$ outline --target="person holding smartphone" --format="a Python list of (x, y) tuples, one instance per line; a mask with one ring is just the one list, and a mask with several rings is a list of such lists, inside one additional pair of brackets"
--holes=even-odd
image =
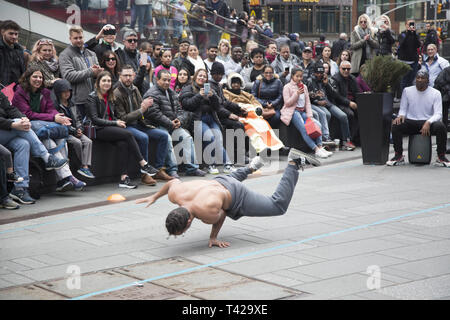
[(402, 92), (405, 87), (411, 86), (419, 69), (419, 65), (418, 61), (419, 59), (418, 50), (421, 46), (420, 38), (416, 31), (415, 20), (410, 19), (405, 23), (406, 30), (400, 34), (398, 39), (399, 43), (399, 47), (397, 52), (399, 60), (411, 66), (411, 70), (403, 77), (400, 84)]
[(110, 24), (105, 24), (96, 36), (86, 42), (85, 46), (90, 50), (95, 52), (99, 61), (100, 61), (103, 55), (107, 51), (113, 51), (119, 48), (115, 43), (116, 37), (116, 29), (114, 25)]

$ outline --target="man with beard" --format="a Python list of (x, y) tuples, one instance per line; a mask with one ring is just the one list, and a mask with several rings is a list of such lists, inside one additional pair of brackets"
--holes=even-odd
[(233, 72), (240, 73), (243, 68), (247, 65), (248, 61), (244, 56), (243, 58), (243, 52), (241, 47), (237, 46), (236, 46), (232, 48), (231, 57), (231, 59), (227, 62), (224, 63), (225, 73), (226, 76)]
[(408, 87), (403, 90), (400, 107), (399, 116), (393, 121), (392, 130), (392, 135), (394, 144), (395, 156), (385, 164), (392, 166), (404, 164), (403, 150), (402, 141), (403, 135), (421, 134), (425, 136), (436, 135), (437, 155), (436, 164), (442, 166), (450, 168), (450, 161), (445, 157), (446, 149), (447, 132), (442, 120), (442, 99), (439, 91), (429, 86), (429, 76), (427, 72), (420, 70), (416, 76), (416, 85)]
[(188, 59), (188, 50), (190, 45), (190, 41), (186, 38), (182, 40), (181, 41), (179, 45), (179, 51), (178, 55), (172, 62), (172, 66), (174, 66), (178, 71), (184, 68), (188, 70), (191, 77), (194, 75), (195, 71), (195, 67)]

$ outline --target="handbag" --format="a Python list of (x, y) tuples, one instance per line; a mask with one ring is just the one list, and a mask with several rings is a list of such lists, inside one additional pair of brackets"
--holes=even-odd
[(307, 118), (304, 124), (307, 133), (312, 139), (316, 139), (322, 135), (321, 129), (320, 128), (311, 118)]
[(91, 140), (96, 138), (96, 131), (97, 127), (95, 125), (94, 126), (90, 120), (85, 120), (83, 123), (83, 134), (89, 138)]

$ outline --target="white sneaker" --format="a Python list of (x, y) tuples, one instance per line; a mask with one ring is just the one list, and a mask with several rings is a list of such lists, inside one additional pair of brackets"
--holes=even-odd
[(232, 164), (225, 164), (223, 169), (223, 173), (228, 174), (233, 172), (237, 170)]
[(311, 164), (314, 166), (320, 166), (321, 162), (313, 156), (309, 154), (303, 152), (294, 148), (291, 148), (289, 153), (288, 156), (288, 161), (292, 161), (297, 163), (298, 164), (304, 161), (301, 159), (303, 158), (307, 161), (305, 162)]
[(329, 155), (328, 154), (324, 149), (320, 148), (317, 148), (319, 149), (315, 152), (315, 156), (321, 158), (328, 158)]
[(219, 170), (217, 169), (215, 165), (210, 165), (208, 168), (208, 173), (211, 174), (216, 175), (214, 174), (219, 174)]
[(327, 155), (328, 153), (328, 157), (331, 157), (329, 156), (333, 155), (333, 153), (323, 148), (321, 148)]
[(257, 156), (253, 158), (249, 164), (248, 167), (254, 171), (256, 171), (260, 169), (260, 168), (264, 166), (264, 164), (260, 156)]

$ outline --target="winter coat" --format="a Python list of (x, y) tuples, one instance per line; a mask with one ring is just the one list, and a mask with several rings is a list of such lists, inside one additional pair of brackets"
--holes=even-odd
[(263, 107), (267, 107), (267, 103), (271, 103), (275, 110), (279, 110), (283, 105), (283, 85), (279, 79), (275, 77), (271, 80), (266, 80), (263, 76), (258, 76), (256, 81), (254, 83), (251, 91), (253, 96), (260, 102)]
[[(319, 80), (313, 75), (306, 83), (307, 86), (310, 94), (310, 100), (311, 104), (318, 105), (317, 103), (318, 101), (327, 100), (331, 102), (332, 101), (336, 98), (337, 94), (337, 93), (332, 87), (329, 82), (326, 84), (323, 83), (323, 80)], [(321, 91), (325, 93), (325, 97), (323, 98), (316, 96), (315, 93)]]
[(230, 113), (223, 112), (220, 116), (228, 118), (231, 113), (233, 113), (237, 115), (241, 115), (242, 113), (240, 106), (233, 102), (232, 102), (225, 97), (221, 84), (216, 83), (214, 80), (208, 81), (211, 85), (211, 89), (212, 89), (216, 92), (219, 99), (219, 103)]
[[(399, 36), (398, 40), (399, 42), (399, 47), (397, 53), (398, 59), (404, 61), (411, 61), (418, 62), (418, 54), (417, 49), (419, 49), (421, 45), (420, 39), (418, 34), (414, 31), (403, 31)], [(352, 59), (353, 61), (353, 56)]]
[[(229, 9), (227, 5), (224, 0), (219, 0), (217, 4), (216, 4), (213, 4), (212, 0), (205, 0), (205, 5), (207, 10), (212, 12), (215, 10), (217, 11), (217, 16), (211, 20), (213, 23), (219, 26), (223, 26), (225, 25), (225, 21), (223, 17), (229, 17), (230, 13), (229, 14)], [(217, 9), (217, 10), (213, 7), (216, 5)]]
[(365, 50), (365, 46), (369, 46), (369, 50), (370, 54), (366, 56), (366, 60), (370, 59), (376, 55), (376, 49), (378, 49), (379, 45), (372, 31), (370, 33), (370, 37), (367, 41), (362, 38), (356, 29), (360, 26), (356, 26), (354, 30), (352, 31), (351, 36), (351, 45), (350, 49), (352, 50), (351, 65), (351, 73), (359, 73), (360, 66), (363, 55), (363, 50)]
[[(283, 94), (284, 104), (280, 112), (281, 114), (281, 121), (288, 127), (292, 119), (294, 113), (297, 107), (297, 103), (299, 98), (298, 89), (298, 85), (292, 79), (289, 83), (284, 86), (283, 90)], [(306, 114), (308, 118), (312, 118), (313, 116), (311, 105), (309, 97), (308, 89), (306, 85), (304, 85), (305, 104), (304, 106)]]
[(140, 58), (140, 54), (137, 50), (133, 52), (125, 49), (119, 48), (115, 51), (115, 52), (119, 58), (120, 62), (122, 66), (127, 64), (133, 67), (134, 72), (138, 72), (140, 64), (139, 62)]
[[(91, 68), (94, 64), (98, 65), (98, 60), (96, 54), (88, 49), (84, 49), (84, 57), (81, 53), (80, 49), (71, 45), (62, 51), (59, 57), (60, 70), (62, 77), (70, 82), (72, 86), (72, 96), (75, 104), (82, 104), (86, 103), (88, 95), (94, 90), (94, 74)], [(86, 59), (89, 63), (87, 64)]]
[(388, 30), (382, 32), (378, 30), (377, 37), (379, 43), (379, 47), (378, 54), (381, 55), (391, 55), (392, 53), (392, 47), (395, 42), (392, 31), (388, 29)]
[[(274, 72), (278, 75), (280, 80), (284, 84), (290, 80), (290, 72), (286, 77), (282, 76), (285, 70), (283, 63), (281, 60), (281, 56), (277, 54), (277, 56), (271, 65), (274, 69)], [(291, 53), (288, 62), (291, 71), (295, 66), (299, 66), (300, 64), (300, 59), (296, 56), (292, 54)]]
[(82, 129), (83, 126), (81, 114), (79, 113), (78, 109), (71, 99), (72, 95), (68, 98), (68, 106), (62, 105), (60, 101), (61, 93), (65, 91), (72, 91), (70, 83), (65, 79), (60, 79), (55, 82), (53, 86), (52, 94), (51, 95), (53, 103), (57, 111), (62, 113), (66, 116), (72, 119), (71, 127), (69, 130), (70, 134), (75, 133), (76, 129)]
[(343, 39), (340, 39), (333, 42), (332, 49), (331, 58), (333, 59), (337, 59), (340, 55), (343, 50), (345, 50), (349, 49), (349, 45), (348, 41)]
[(52, 101), (51, 96), (51, 91), (45, 88), (41, 89), (40, 96), (41, 96), (40, 103), (40, 112), (36, 112), (32, 111), (30, 104), (30, 94), (23, 89), (21, 85), (17, 85), (15, 93), (12, 101), (12, 105), (16, 107), (30, 120), (41, 120), (45, 121), (54, 122), (55, 116), (58, 112), (55, 108)]
[(345, 106), (349, 107), (351, 101), (347, 98), (348, 94), (348, 90), (349, 88), (354, 98), (359, 91), (355, 77), (350, 74), (348, 78), (344, 78), (339, 72), (331, 78), (330, 84), (336, 92), (338, 94), (334, 98), (334, 103), (338, 106)]
[(14, 44), (12, 49), (4, 42), (2, 37), (0, 35), (0, 83), (6, 86), (14, 82), (17, 83), (21, 75), (25, 72), (26, 68), (24, 57), (24, 51), (22, 47), (18, 44)]
[(96, 53), (97, 59), (100, 61), (103, 55), (106, 51), (114, 51), (115, 48), (117, 48), (117, 47), (113, 47), (108, 43), (102, 39), (98, 40), (94, 37), (85, 43), (85, 47), (92, 51)]
[(117, 115), (119, 119), (124, 121), (128, 125), (136, 125), (139, 123), (143, 124), (142, 119), (144, 115), (140, 110), (140, 106), (142, 102), (142, 97), (137, 87), (133, 85), (131, 85), (130, 89), (132, 93), (131, 96), (129, 94), (119, 81), (116, 87), (113, 92), (115, 100), (114, 103), (116, 109)]
[(17, 108), (11, 105), (7, 97), (1, 91), (0, 94), (0, 130), (11, 130), (11, 126), (14, 121), (14, 119), (25, 117)]
[(92, 124), (100, 128), (108, 126), (117, 126), (117, 121), (119, 118), (116, 108), (113, 102), (111, 101), (108, 102), (110, 109), (110, 115), (113, 120), (109, 120), (108, 117), (107, 108), (103, 98), (99, 98), (97, 92), (93, 90), (88, 96), (86, 104), (86, 110), (88, 116), (92, 122)]
[(435, 80), (434, 84), (434, 88), (440, 91), (442, 96), (442, 99), (443, 103), (449, 103), (450, 101), (450, 66), (448, 67), (447, 67), (442, 71), (441, 72)]

